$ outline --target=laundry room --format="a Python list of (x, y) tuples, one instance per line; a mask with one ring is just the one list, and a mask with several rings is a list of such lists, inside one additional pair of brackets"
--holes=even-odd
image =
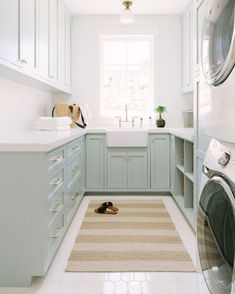
[(96, 3), (91, 0), (0, 0), (0, 236), (0, 294), (211, 294), (235, 294), (235, 120), (235, 0), (101, 0)]

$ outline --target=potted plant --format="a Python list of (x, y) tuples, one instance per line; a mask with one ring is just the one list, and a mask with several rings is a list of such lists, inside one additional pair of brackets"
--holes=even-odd
[(162, 106), (159, 106), (155, 108), (155, 112), (159, 114), (159, 118), (156, 121), (157, 128), (158, 127), (162, 127), (161, 128), (165, 127), (166, 122), (165, 121), (162, 117), (162, 113), (166, 112), (166, 107)]

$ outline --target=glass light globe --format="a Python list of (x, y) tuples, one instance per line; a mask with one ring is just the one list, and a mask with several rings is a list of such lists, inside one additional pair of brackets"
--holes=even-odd
[(131, 9), (124, 9), (122, 13), (121, 12), (120, 21), (122, 23), (129, 24), (134, 22), (134, 18), (133, 13)]

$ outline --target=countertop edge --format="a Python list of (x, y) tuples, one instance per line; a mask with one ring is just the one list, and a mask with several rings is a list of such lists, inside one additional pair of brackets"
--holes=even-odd
[[(0, 142), (0, 152), (43, 152), (49, 152), (55, 149), (87, 134), (106, 134), (109, 129), (101, 128), (91, 128), (86, 130), (77, 130), (73, 133), (70, 134), (66, 133), (65, 137), (60, 138), (55, 140), (54, 142), (46, 143), (34, 142), (36, 143), (26, 142), (6, 142)], [(194, 143), (194, 134), (193, 129), (172, 128), (158, 129), (153, 128), (145, 130), (150, 134), (171, 134), (190, 142)], [(48, 135), (51, 133), (47, 133)]]

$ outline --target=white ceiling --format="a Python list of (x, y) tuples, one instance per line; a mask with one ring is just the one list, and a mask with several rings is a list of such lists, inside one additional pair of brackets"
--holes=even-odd
[[(64, 0), (70, 11), (74, 15), (91, 15), (104, 14), (111, 15), (120, 13), (122, 9), (122, 0)], [(177, 15), (181, 14), (186, 7), (190, 0), (133, 0), (133, 5), (132, 9), (135, 14), (151, 14), (172, 15)]]

